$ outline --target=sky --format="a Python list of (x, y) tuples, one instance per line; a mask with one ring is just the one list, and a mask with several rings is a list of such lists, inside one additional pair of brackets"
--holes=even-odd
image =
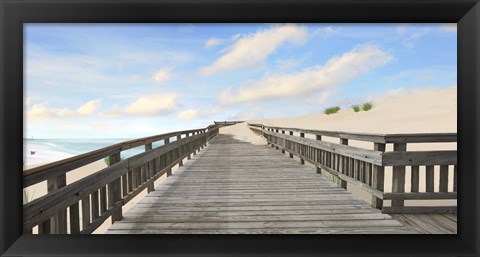
[(457, 86), (457, 24), (39, 24), (24, 24), (24, 138), (134, 138), (193, 128), (206, 127), (214, 121), (263, 119), (319, 113), (331, 105), (344, 107), (373, 100), (378, 97), (399, 94), (427, 87), (442, 88)]

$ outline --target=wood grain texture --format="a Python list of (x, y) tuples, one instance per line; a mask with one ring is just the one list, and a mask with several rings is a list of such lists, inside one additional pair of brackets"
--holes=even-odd
[[(209, 142), (208, 146), (186, 163), (125, 214), (123, 219), (118, 221), (109, 228), (108, 233), (116, 234), (131, 233), (276, 233), (417, 233), (402, 224), (369, 205), (316, 173), (314, 169), (301, 164), (268, 146), (257, 146), (237, 140), (230, 136), (220, 134)], [(304, 148), (306, 154), (314, 159), (312, 149)]]

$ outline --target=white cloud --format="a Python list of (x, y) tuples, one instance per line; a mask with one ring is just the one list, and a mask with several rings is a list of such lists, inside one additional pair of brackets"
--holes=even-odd
[(208, 116), (219, 112), (220, 110), (220, 106), (213, 106), (215, 107), (207, 108), (198, 108), (196, 109), (192, 108), (181, 112), (177, 115), (177, 119), (182, 120), (191, 120), (200, 118), (204, 118)]
[(213, 46), (221, 44), (222, 40), (218, 38), (211, 38), (207, 40), (204, 47), (206, 48), (213, 47)]
[(425, 75), (423, 76), (418, 76), (415, 80), (415, 82), (428, 82), (433, 80), (434, 78), (433, 76), (429, 75)]
[(441, 29), (448, 32), (457, 32), (457, 24), (455, 23), (445, 23), (447, 24), (443, 24), (440, 26), (440, 30)]
[(77, 114), (81, 115), (82, 116), (89, 116), (95, 114), (98, 110), (100, 106), (101, 102), (100, 98), (95, 100), (92, 100), (86, 103), (77, 109)]
[(399, 37), (398, 40), (401, 43), (407, 48), (411, 48), (415, 47), (417, 40), (426, 35), (430, 32), (430, 28), (421, 26), (422, 27), (411, 26), (404, 24), (403, 24), (398, 27), (397, 28), (397, 33)]
[[(68, 108), (54, 108), (48, 106), (48, 100), (41, 103), (35, 104), (29, 109), (25, 111), (27, 118), (63, 118), (83, 116), (92, 116), (96, 114), (100, 105), (101, 100), (99, 99), (89, 101), (81, 106), (76, 110), (72, 110)], [(27, 98), (27, 102), (31, 101), (31, 99)]]
[(325, 65), (312, 67), (299, 72), (282, 75), (270, 75), (256, 81), (251, 82), (235, 90), (228, 89), (220, 93), (218, 99), (221, 104), (230, 104), (242, 102), (259, 101), (259, 100), (277, 98), (288, 98), (303, 95), (314, 92), (327, 91), (335, 87), (347, 82), (364, 73), (372, 69), (383, 65), (389, 62), (393, 57), (376, 46), (372, 45), (360, 45), (350, 51), (338, 56), (331, 58)]
[(236, 42), (226, 50), (224, 55), (222, 56), (209, 66), (203, 68), (199, 71), (205, 75), (210, 75), (218, 72), (255, 66), (263, 61), (279, 47), (284, 42), (289, 42), (299, 44), (305, 42), (307, 35), (306, 30), (303, 28), (293, 24), (285, 24), (287, 25), (273, 26), (268, 29), (249, 35), (240, 37)]
[(195, 109), (189, 109), (184, 111), (183, 111), (178, 114), (177, 117), (178, 119), (183, 120), (190, 120), (196, 118), (198, 114), (198, 111)]
[(110, 110), (101, 115), (108, 116), (147, 116), (166, 115), (176, 110), (177, 106), (175, 101), (176, 99), (176, 94), (154, 94), (137, 98), (134, 102), (127, 106), (122, 108), (120, 107), (114, 107)]
[(165, 67), (158, 70), (154, 73), (153, 78), (157, 83), (161, 83), (172, 79), (174, 76), (172, 72), (173, 68), (171, 67)]
[(333, 28), (333, 26), (326, 26), (328, 27), (323, 27), (316, 29), (312, 32), (312, 37), (317, 37), (317, 36), (324, 39), (336, 34), (338, 34), (338, 30)]

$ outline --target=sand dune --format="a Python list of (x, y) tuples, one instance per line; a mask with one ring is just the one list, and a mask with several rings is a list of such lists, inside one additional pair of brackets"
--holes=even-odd
[[(373, 102), (374, 108), (368, 112), (362, 111), (356, 113), (351, 109), (344, 109), (335, 114), (327, 115), (323, 113), (318, 113), (295, 117), (259, 120), (251, 120), (250, 123), (259, 123), (272, 126), (339, 131), (386, 134), (391, 133), (424, 133), (457, 132), (457, 87), (442, 89), (430, 88), (419, 90), (405, 94), (391, 95), (378, 98)], [(235, 138), (257, 144), (266, 144), (265, 140), (250, 131), (246, 123), (220, 129), (222, 133), (232, 134)], [(407, 150), (455, 150), (457, 147), (456, 143), (431, 143), (427, 144), (408, 144)], [(439, 201), (408, 201), (405, 205), (448, 205), (457, 201), (451, 201), (437, 200)], [(392, 192), (392, 168), (388, 166), (385, 170), (385, 192)], [(349, 184), (349, 190), (365, 201), (370, 201), (370, 195), (353, 185)], [(373, 143), (350, 140), (348, 144), (373, 150)], [(425, 190), (425, 176), (420, 168), (420, 191)], [(406, 191), (410, 190), (410, 170), (407, 166), (406, 179)], [(323, 137), (322, 140), (338, 143), (338, 138)], [(453, 171), (451, 169), (448, 181), (453, 181)], [(435, 176), (439, 177), (439, 169), (435, 167)], [(389, 143), (386, 150), (391, 151), (393, 146)], [(453, 188), (453, 183), (450, 183), (449, 188)], [(437, 181), (435, 188), (439, 186)], [(389, 205), (388, 200), (385, 205)]]

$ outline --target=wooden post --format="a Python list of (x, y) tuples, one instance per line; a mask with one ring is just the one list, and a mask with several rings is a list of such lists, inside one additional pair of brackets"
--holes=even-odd
[(426, 192), (434, 192), (434, 167), (433, 165), (430, 165), (426, 166)]
[[(405, 166), (393, 166), (392, 185), (392, 192), (394, 193), (398, 192), (402, 193), (405, 192), (405, 170), (406, 170)], [(405, 152), (407, 148), (406, 143), (395, 143), (393, 147), (394, 147), (393, 151)], [(392, 207), (396, 206), (400, 207), (404, 206), (404, 200), (392, 200)]]
[[(146, 173), (148, 174), (147, 177), (149, 178), (153, 176), (154, 174), (154, 170), (153, 165), (154, 167), (154, 162), (149, 162), (148, 164), (147, 162), (147, 166)], [(154, 191), (154, 184), (153, 182), (149, 184), (148, 183), (147, 189), (147, 193)], [(147, 143), (149, 144), (145, 144), (145, 151), (147, 151), (152, 150), (153, 146), (152, 147), (152, 143)]]
[[(183, 159), (179, 161), (179, 167), (182, 167), (183, 165)], [(181, 135), (178, 135), (177, 137), (177, 141), (181, 139)], [(180, 155), (182, 155), (181, 153)]]
[(448, 165), (441, 165), (440, 168), (440, 177), (439, 188), (439, 192), (447, 192), (448, 190)]
[[(343, 188), (346, 189), (347, 189), (347, 181), (343, 180), (339, 177), (338, 178), (338, 183), (339, 181), (338, 185)], [(340, 143), (343, 145), (348, 145), (348, 139), (346, 139), (340, 138)], [(339, 158), (339, 155), (337, 155), (337, 158)], [(344, 168), (342, 164), (342, 169)], [(340, 170), (338, 171), (342, 173), (344, 173), (340, 171)]]
[[(49, 233), (54, 234), (67, 234), (67, 209), (59, 211), (59, 213), (52, 217), (50, 224), (51, 227)], [(55, 177), (51, 178), (47, 180), (48, 193), (52, 193), (66, 186), (66, 177), (65, 173)]]
[(50, 218), (38, 225), (38, 233), (41, 234), (51, 234), (51, 218)]
[[(302, 158), (300, 158), (300, 160), (301, 164), (305, 164), (305, 160)], [(305, 134), (301, 132), (300, 135), (300, 137), (304, 138), (305, 136)]]
[[(165, 155), (166, 162), (165, 166), (168, 166), (170, 164), (169, 161), (168, 156), (167, 158), (168, 154), (167, 152)], [(172, 173), (171, 169), (169, 169), (165, 172), (167, 173), (167, 177), (168, 177), (172, 175)], [(164, 141), (165, 146), (166, 144), (170, 143), (170, 139), (169, 138), (165, 138)], [(194, 133), (196, 133), (195, 131)], [(195, 155), (195, 152), (194, 153)]]
[[(316, 172), (319, 174), (323, 173), (321, 171), (321, 169), (318, 165), (316, 168)], [(316, 140), (322, 141), (320, 140), (322, 140), (322, 136), (320, 135), (316, 135)], [(319, 160), (321, 159), (317, 157), (318, 159), (317, 158), (317, 163), (318, 163), (322, 162)], [(321, 153), (317, 154), (320, 155), (320, 154)]]
[[(289, 135), (293, 136), (293, 131), (289, 131)], [(289, 155), (290, 158), (293, 158), (294, 155), (291, 153)], [(292, 149), (291, 148), (291, 150), (292, 150)]]
[[(384, 191), (384, 168), (383, 166), (373, 165), (372, 170), (372, 187), (382, 192)], [(378, 209), (382, 209), (383, 207), (383, 200), (372, 195), (371, 206)], [(374, 150), (384, 152), (385, 150), (385, 144), (383, 143), (374, 143)]]
[(92, 221), (93, 221), (99, 217), (99, 194), (98, 189), (91, 194), (91, 213)]
[(419, 192), (419, 166), (411, 166), (411, 192)]
[[(285, 146), (286, 148), (285, 144), (284, 147), (282, 149), (282, 154), (285, 154)], [(285, 130), (282, 130), (282, 134), (285, 134)]]
[(90, 212), (90, 196), (88, 195), (82, 199), (82, 230), (85, 230), (90, 223), (91, 223), (90, 218), (91, 217)]
[(79, 208), (79, 204), (78, 202), (70, 206), (70, 234), (78, 234), (80, 231), (80, 227)]
[[(122, 199), (121, 196), (121, 179), (119, 176), (119, 178), (115, 180), (108, 184), (108, 200), (109, 208), (112, 208), (115, 204), (116, 203)], [(112, 223), (115, 223), (114, 222), (122, 219), (122, 206), (119, 206), (113, 211), (112, 216)], [(109, 161), (110, 165), (112, 165), (121, 161), (120, 154), (120, 152), (119, 152), (109, 156)]]

